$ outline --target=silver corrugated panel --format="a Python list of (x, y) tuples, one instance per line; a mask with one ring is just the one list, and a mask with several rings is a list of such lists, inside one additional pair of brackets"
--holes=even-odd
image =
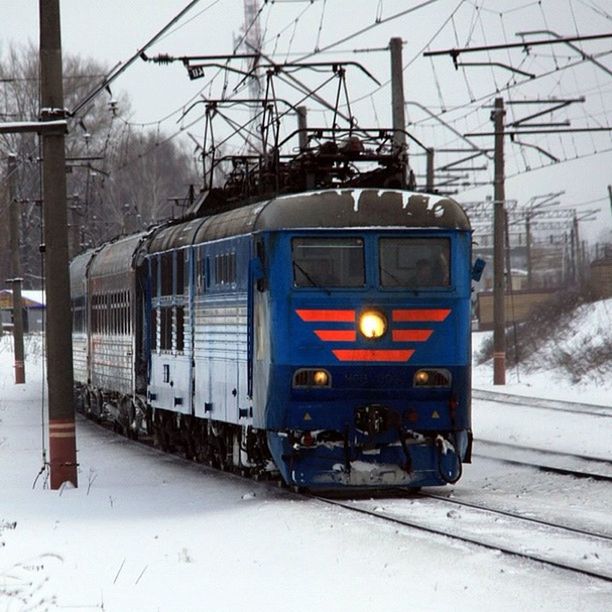
[(83, 333), (73, 333), (72, 339), (73, 359), (73, 369), (74, 381), (86, 384), (88, 379), (87, 362), (87, 336)]
[(94, 334), (92, 338), (92, 385), (106, 389), (110, 389), (129, 394), (132, 390), (132, 342), (130, 336), (103, 336)]

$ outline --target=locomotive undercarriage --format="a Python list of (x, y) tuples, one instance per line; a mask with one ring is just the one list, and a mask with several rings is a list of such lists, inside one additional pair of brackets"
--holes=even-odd
[(97, 422), (111, 425), (114, 431), (131, 439), (151, 442), (154, 446), (165, 452), (180, 453), (188, 459), (226, 471), (232, 471), (259, 479), (276, 477), (278, 473), (271, 459), (267, 445), (265, 432), (251, 428), (153, 408), (145, 402), (144, 398), (103, 391), (90, 386), (80, 385), (75, 390), (75, 402), (77, 410)]
[(313, 431), (294, 431), (273, 436), (272, 446), (282, 457), (281, 471), (285, 480), (299, 487), (304, 486), (317, 489), (348, 489), (352, 487), (384, 488), (390, 486), (417, 488), (457, 482), (462, 472), (462, 462), (470, 462), (471, 438), (468, 432), (450, 431), (420, 431), (406, 430), (400, 427), (393, 431), (371, 433), (357, 430), (350, 434), (325, 430)]
[[(131, 439), (148, 442), (163, 451), (181, 454), (187, 459), (257, 479), (279, 479), (281, 472), (285, 481), (301, 488), (308, 482), (316, 488), (396, 486), (417, 487), (456, 481), (461, 475), (461, 457), (470, 462), (471, 439), (460, 432), (418, 432), (389, 426), (387, 415), (383, 414), (379, 405), (356, 413), (357, 430), (352, 434), (328, 430), (271, 432), (154, 408), (144, 402), (144, 398), (103, 391), (92, 386), (80, 385), (75, 390), (76, 409), (91, 419), (111, 425), (114, 431)], [(269, 445), (275, 438), (283, 448), (280, 473), (273, 461)], [(312, 452), (320, 455), (322, 451), (329, 459), (319, 465)], [(417, 476), (425, 468), (434, 478)], [(384, 434), (395, 430), (398, 435), (390, 439)], [(330, 456), (336, 457), (328, 466)]]

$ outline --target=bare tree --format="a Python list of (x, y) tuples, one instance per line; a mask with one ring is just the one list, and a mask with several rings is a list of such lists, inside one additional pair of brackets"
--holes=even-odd
[[(95, 245), (117, 234), (137, 230), (173, 213), (168, 198), (186, 192), (190, 184), (199, 181), (189, 157), (176, 143), (157, 131), (145, 132), (132, 128), (126, 118), (130, 115), (130, 102), (125, 94), (106, 91), (100, 95), (76, 117), (68, 117), (69, 132), (66, 141), (68, 204), (71, 208), (69, 218), (79, 226), (77, 234), (82, 247)], [(41, 260), (38, 247), (41, 241), (40, 162), (38, 139), (34, 134), (2, 134), (0, 138), (0, 164), (11, 152), (18, 158), (17, 196), (21, 203), (22, 231), (21, 253), (26, 286), (40, 286)], [(39, 112), (38, 49), (30, 44), (10, 47), (0, 58), (0, 121), (18, 121), (37, 120)], [(104, 78), (107, 68), (95, 60), (64, 54), (64, 92), (66, 109), (72, 109)], [(0, 226), (0, 285), (6, 279), (2, 268), (8, 246), (5, 223)], [(5, 163), (0, 169), (0, 197), (7, 183)], [(0, 213), (6, 212), (8, 203), (5, 195), (0, 201)]]

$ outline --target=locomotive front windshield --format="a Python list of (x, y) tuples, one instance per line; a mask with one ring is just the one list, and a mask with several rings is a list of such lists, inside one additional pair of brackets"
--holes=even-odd
[(450, 283), (450, 241), (446, 238), (381, 238), (379, 245), (379, 266), (381, 286), (391, 288), (400, 287), (413, 289), (431, 287), (448, 287)]
[(365, 286), (364, 244), (362, 238), (330, 238), (307, 237), (293, 239), (292, 246), (294, 287), (339, 287), (350, 288), (361, 287)]

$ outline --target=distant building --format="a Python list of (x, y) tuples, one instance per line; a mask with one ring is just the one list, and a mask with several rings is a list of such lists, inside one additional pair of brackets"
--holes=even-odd
[[(24, 331), (26, 333), (40, 332), (43, 331), (46, 301), (45, 292), (37, 290), (22, 290), (22, 296)], [(8, 289), (0, 290), (0, 313), (4, 330), (12, 329), (13, 321), (13, 301), (12, 290)]]

